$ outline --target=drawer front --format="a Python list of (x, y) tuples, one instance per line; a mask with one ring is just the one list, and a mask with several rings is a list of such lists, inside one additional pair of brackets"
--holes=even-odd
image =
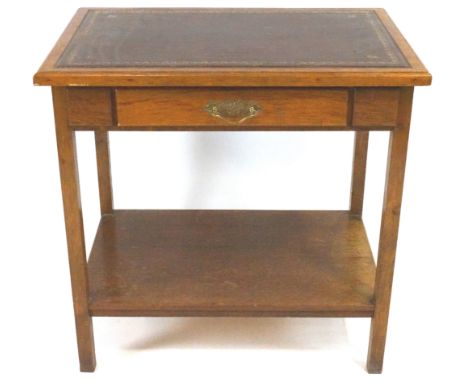
[(287, 88), (277, 89), (190, 89), (150, 88), (152, 89), (117, 89), (115, 96), (117, 119), (118, 126), (125, 127), (151, 126), (156, 127), (221, 127), (246, 129), (250, 126), (281, 127), (301, 127), (305, 129), (309, 126), (343, 127), (347, 126), (348, 114), (348, 91), (344, 89), (291, 89)]

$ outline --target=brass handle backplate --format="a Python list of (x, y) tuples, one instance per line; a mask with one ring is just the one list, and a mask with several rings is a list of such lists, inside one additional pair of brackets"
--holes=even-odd
[(214, 117), (219, 118), (231, 124), (240, 124), (249, 119), (255, 117), (259, 113), (261, 109), (258, 105), (251, 101), (237, 100), (228, 100), (224, 101), (214, 101), (210, 102), (205, 106), (204, 110)]

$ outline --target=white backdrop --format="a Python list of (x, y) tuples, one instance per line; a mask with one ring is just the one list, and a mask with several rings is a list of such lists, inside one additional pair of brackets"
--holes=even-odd
[[(98, 368), (94, 374), (79, 374), (57, 160), (50, 89), (32, 87), (32, 76), (78, 7), (89, 6), (352, 7), (385, 7), (434, 77), (433, 86), (416, 88), (384, 372), (381, 381), (434, 377), (450, 380), (466, 380), (468, 374), (464, 366), (468, 336), (465, 311), (466, 304), (468, 252), (467, 235), (467, 117), (466, 38), (468, 31), (463, 2), (359, 1), (222, 1), (65, 1), (18, 1), (2, 5), (1, 42), (2, 58), (0, 152), (0, 292), (1, 298), (0, 379), (6, 381), (35, 380), (87, 381), (160, 380), (237, 381), (241, 380), (300, 381), (320, 380), (363, 381), (373, 377), (365, 372), (369, 319), (263, 319), (99, 318), (94, 320)], [(111, 152), (116, 208), (240, 208), (273, 209), (347, 209), (351, 169), (352, 135), (346, 133), (112, 133)], [(377, 245), (387, 145), (387, 133), (371, 133), (364, 216), (373, 248)], [(83, 205), (88, 249), (94, 234), (99, 216), (93, 135), (83, 132), (78, 137)]]

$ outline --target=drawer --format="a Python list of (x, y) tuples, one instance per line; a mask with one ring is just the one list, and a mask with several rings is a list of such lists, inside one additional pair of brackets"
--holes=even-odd
[(272, 129), (284, 127), (304, 127), (311, 126), (342, 127), (347, 126), (348, 114), (348, 89), (331, 89), (255, 88), (234, 89), (218, 88), (205, 89), (201, 88), (170, 88), (126, 89), (116, 89), (115, 97), (117, 120), (118, 126), (123, 127), (151, 126), (156, 127), (172, 126), (177, 127), (217, 127), (224, 126), (228, 128), (241, 129), (258, 126), (272, 127)]

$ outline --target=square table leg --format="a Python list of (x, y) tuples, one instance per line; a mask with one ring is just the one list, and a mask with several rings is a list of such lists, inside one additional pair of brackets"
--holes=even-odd
[(382, 373), (386, 337), (393, 276), (395, 260), (402, 195), (410, 122), (412, 103), (413, 88), (409, 87), (402, 90), (398, 107), (398, 122), (396, 127), (390, 134), (386, 181), (382, 215), (375, 284), (374, 289), (375, 308), (371, 324), (371, 328), (367, 364), (368, 373)]
[(101, 215), (113, 213), (113, 194), (112, 189), (111, 168), (110, 161), (109, 142), (108, 131), (95, 130), (95, 135), (96, 157), (97, 163), (99, 191), (100, 199)]
[(350, 211), (354, 214), (360, 216), (362, 215), (365, 184), (366, 168), (368, 145), (369, 135), (369, 131), (356, 131), (355, 133), (352, 178), (350, 201)]
[(52, 88), (60, 172), (66, 230), (69, 262), (71, 279), (76, 329), (80, 366), (80, 370), (91, 372), (95, 369), (95, 357), (92, 318), (89, 313), (88, 306), (88, 276), (80, 195), (75, 136), (75, 132), (68, 126), (67, 105), (67, 92), (65, 88), (56, 87)]

